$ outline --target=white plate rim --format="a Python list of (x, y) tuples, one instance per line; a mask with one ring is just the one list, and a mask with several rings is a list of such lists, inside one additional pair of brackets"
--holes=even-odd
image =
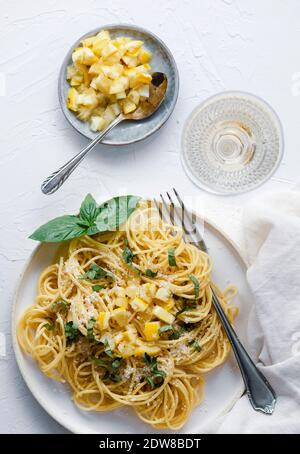
[[(51, 408), (43, 398), (43, 396), (37, 394), (34, 388), (31, 384), (30, 378), (22, 365), (22, 359), (24, 356), (18, 344), (16, 333), (16, 329), (17, 321), (16, 316), (18, 296), (22, 281), (27, 269), (34, 257), (43, 246), (43, 243), (39, 243), (33, 250), (26, 261), (16, 283), (12, 305), (11, 325), (12, 343), (13, 349), (19, 370), (28, 388), (36, 400), (46, 412), (52, 418), (62, 426), (72, 433), (79, 434), (84, 434), (84, 431), (75, 430), (73, 425), (68, 423), (63, 417), (51, 410)], [(191, 213), (195, 214), (197, 219), (204, 223), (204, 227), (206, 226), (210, 229), (220, 238), (226, 242), (235, 255), (246, 273), (249, 264), (245, 256), (240, 249), (228, 235), (212, 221), (205, 217), (201, 217), (192, 210)], [(244, 393), (245, 389), (242, 379), (239, 389), (237, 386), (236, 394), (226, 406), (212, 421), (216, 421), (221, 417), (227, 414)]]

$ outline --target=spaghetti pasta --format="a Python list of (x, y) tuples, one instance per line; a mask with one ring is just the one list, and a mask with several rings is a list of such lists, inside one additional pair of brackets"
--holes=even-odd
[(157, 212), (148, 202), (142, 201), (121, 230), (77, 238), (68, 242), (66, 250), (58, 262), (46, 268), (39, 278), (36, 302), (23, 313), (17, 328), (18, 339), (22, 349), (34, 358), (42, 372), (49, 378), (68, 383), (71, 387), (74, 401), (82, 410), (107, 411), (123, 406), (131, 406), (140, 419), (156, 428), (177, 430), (185, 424), (193, 409), (202, 400), (204, 383), (203, 374), (221, 364), (226, 358), (230, 350), (230, 345), (212, 304), (212, 287), (216, 293), (231, 323), (238, 309), (228, 304), (237, 291), (232, 285), (223, 292), (211, 281), (212, 262), (209, 256), (191, 244), (184, 243), (182, 229), (164, 223), (160, 220)]

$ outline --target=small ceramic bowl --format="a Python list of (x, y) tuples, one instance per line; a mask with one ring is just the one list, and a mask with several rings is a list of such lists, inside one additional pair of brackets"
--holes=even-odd
[(176, 104), (179, 88), (179, 77), (177, 67), (174, 59), (170, 51), (164, 43), (156, 36), (152, 33), (140, 27), (129, 25), (104, 25), (91, 31), (78, 39), (71, 48), (64, 59), (59, 76), (58, 91), (60, 104), (65, 117), (76, 130), (89, 139), (94, 139), (97, 134), (90, 130), (88, 123), (80, 121), (73, 112), (68, 109), (66, 105), (67, 94), (70, 86), (66, 78), (67, 65), (72, 64), (72, 53), (74, 49), (79, 46), (81, 40), (90, 36), (93, 36), (102, 30), (108, 30), (113, 38), (120, 36), (130, 37), (136, 40), (142, 40), (146, 49), (152, 51), (151, 67), (153, 72), (162, 72), (166, 74), (168, 79), (168, 87), (165, 100), (157, 111), (152, 116), (145, 120), (138, 122), (125, 121), (117, 126), (106, 136), (102, 142), (103, 144), (116, 146), (132, 144), (147, 138), (163, 126), (171, 114)]

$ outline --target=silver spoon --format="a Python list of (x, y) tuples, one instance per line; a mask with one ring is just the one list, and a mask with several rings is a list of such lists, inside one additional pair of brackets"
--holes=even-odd
[(103, 131), (82, 150), (75, 156), (58, 170), (50, 175), (42, 184), (41, 189), (44, 194), (51, 194), (57, 191), (59, 188), (67, 179), (75, 169), (91, 150), (116, 126), (124, 120), (142, 120), (147, 118), (155, 112), (164, 100), (167, 88), (167, 78), (165, 74), (160, 72), (156, 72), (152, 74), (152, 81), (150, 85), (150, 97), (142, 101), (134, 112), (126, 115), (122, 113)]

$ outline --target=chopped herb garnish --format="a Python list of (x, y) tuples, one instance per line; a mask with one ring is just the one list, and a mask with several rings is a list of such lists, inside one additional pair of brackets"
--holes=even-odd
[(171, 340), (176, 340), (180, 338), (186, 331), (187, 330), (183, 327), (181, 327), (177, 330), (173, 330), (173, 332), (171, 336), (170, 337)]
[(122, 253), (122, 256), (125, 262), (128, 266), (129, 267), (137, 273), (140, 274), (140, 270), (135, 266), (133, 262), (134, 254), (131, 250), (128, 245), (128, 241), (126, 238), (126, 243), (125, 241), (126, 246)]
[(96, 365), (104, 368), (105, 370), (104, 376), (102, 377), (103, 381), (108, 379), (114, 382), (118, 382), (122, 381), (120, 376), (117, 372), (122, 362), (122, 358), (118, 357), (116, 357), (109, 360), (104, 360), (101, 358), (93, 358), (94, 361)]
[(151, 278), (155, 278), (157, 276), (158, 272), (154, 272), (150, 269), (148, 269), (145, 271), (145, 275)]
[(159, 333), (164, 333), (169, 331), (173, 331), (173, 327), (170, 325), (165, 325), (159, 328)]
[(99, 292), (106, 287), (103, 285), (95, 284), (97, 285), (93, 285), (92, 287), (92, 290), (95, 292)]
[(109, 379), (113, 381), (113, 382), (117, 382), (117, 383), (121, 381), (121, 378), (119, 374), (110, 374), (109, 377)]
[(168, 261), (170, 266), (177, 266), (175, 255), (175, 248), (170, 248), (168, 251)]
[(57, 312), (61, 310), (63, 311), (67, 311), (69, 309), (70, 305), (71, 304), (62, 300), (60, 300), (55, 302), (54, 302), (51, 307), (52, 311)]
[(53, 331), (54, 329), (54, 325), (49, 323), (46, 323), (42, 326), (44, 327), (49, 331)]
[(122, 358), (116, 357), (116, 359), (115, 357), (111, 363), (111, 367), (114, 369), (118, 369), (119, 368), (121, 364)]
[(113, 358), (112, 350), (111, 349), (108, 341), (107, 340), (106, 338), (103, 343), (104, 345), (104, 351), (109, 357)]
[(101, 367), (108, 368), (109, 366), (103, 359), (99, 358), (94, 358), (94, 361), (96, 365)]
[(150, 373), (144, 377), (144, 378), (151, 387), (153, 389), (159, 386), (163, 383), (165, 376), (166, 378), (166, 373), (162, 370), (158, 368), (157, 362), (157, 358), (156, 357), (152, 357), (146, 353), (142, 356), (144, 361), (150, 369)]
[(87, 338), (91, 341), (95, 340), (94, 334), (93, 329), (94, 331), (94, 326), (96, 322), (95, 318), (91, 318), (88, 323), (87, 328)]
[(77, 325), (71, 321), (65, 324), (65, 335), (67, 339), (68, 342), (72, 343), (77, 341), (79, 337), (79, 333)]
[(176, 318), (184, 312), (190, 310), (190, 307), (187, 305), (186, 305), (181, 308), (183, 309), (180, 309), (180, 310), (176, 312), (175, 317)]
[(201, 350), (201, 345), (200, 347), (199, 343), (197, 339), (192, 341), (188, 344), (191, 345), (196, 351), (200, 352)]
[(200, 286), (199, 280), (193, 275), (189, 275), (189, 277), (193, 283), (194, 284), (194, 288), (195, 300), (198, 300), (199, 296)]
[(97, 280), (106, 277), (111, 277), (112, 279), (116, 279), (115, 278), (114, 274), (98, 266), (97, 264), (93, 263), (90, 267), (88, 271), (83, 274), (80, 278), (80, 279)]
[(122, 253), (122, 256), (124, 260), (127, 264), (132, 264), (134, 256), (133, 252), (131, 250), (128, 246), (126, 246)]

